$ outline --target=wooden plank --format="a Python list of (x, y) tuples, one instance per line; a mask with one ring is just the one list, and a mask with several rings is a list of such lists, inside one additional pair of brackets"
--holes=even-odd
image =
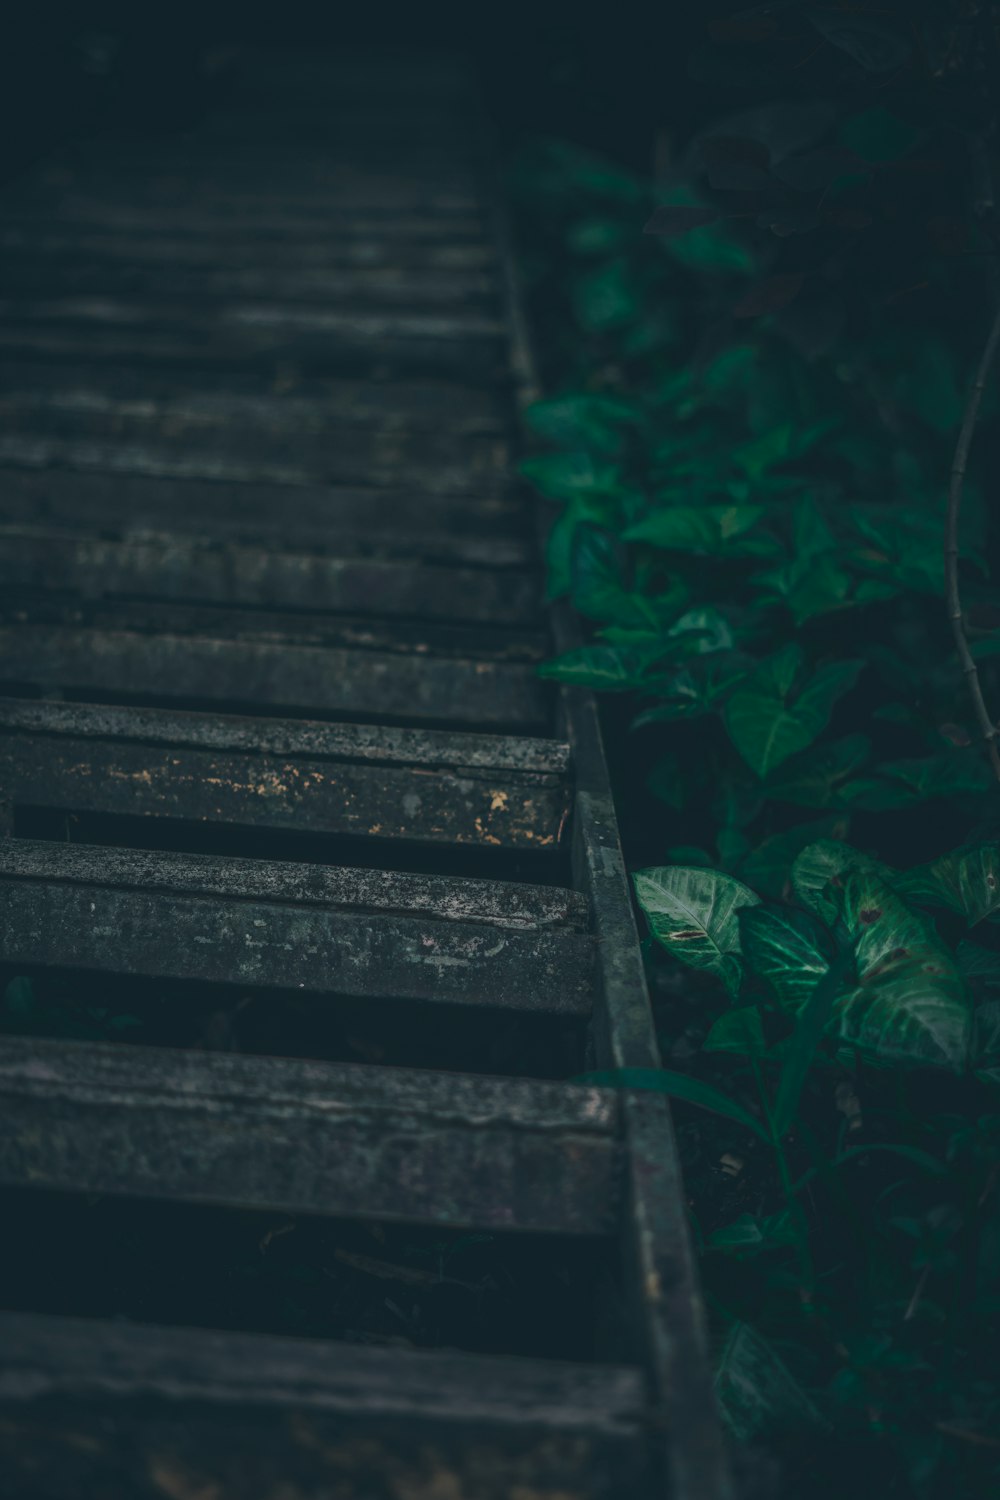
[(369, 714), (399, 721), (544, 728), (549, 714), (549, 694), (531, 666), (512, 662), (296, 644), (285, 640), (253, 640), (138, 630), (81, 630), (79, 626), (0, 625), (0, 682), (94, 695), (210, 703), (310, 714)]
[(645, 1492), (644, 1386), (639, 1372), (627, 1367), (392, 1349), (209, 1330), (158, 1327), (4, 1312), (0, 1319), (0, 1463), (13, 1493), (64, 1496), (128, 1495), (133, 1500), (195, 1495), (260, 1500), (337, 1494), (338, 1500), (371, 1500), (372, 1495), (474, 1495), (480, 1500), (572, 1495), (580, 1500), (619, 1500)]
[(442, 922), (474, 923), (519, 931), (551, 929), (587, 930), (588, 914), (586, 899), (575, 891), (520, 882), (456, 879), (392, 871), (156, 851), (144, 851), (21, 839), (0, 840), (0, 875), (6, 878), (70, 882), (229, 899), (289, 903), (332, 910), (429, 917)]
[(523, 566), (537, 555), (525, 533), (524, 502), (507, 494), (463, 496), (421, 494), (414, 489), (394, 490), (344, 486), (282, 486), (242, 483), (236, 507), (230, 487), (209, 481), (126, 474), (9, 470), (0, 473), (0, 517), (5, 524), (67, 526), (126, 536), (174, 529), (182, 533), (227, 538), (253, 546), (263, 540), (269, 547), (304, 548), (318, 552), (365, 553), (378, 556)]
[[(141, 368), (96, 369), (83, 362), (74, 365), (33, 367), (14, 362), (0, 365), (3, 411), (24, 421), (49, 410), (126, 420), (173, 421), (209, 427), (253, 428), (315, 439), (331, 431), (353, 426), (375, 427), (384, 431), (439, 433), (444, 425), (456, 437), (509, 435), (511, 425), (503, 403), (495, 394), (444, 381), (377, 382), (337, 379), (304, 383), (289, 370), (273, 388), (229, 374), (213, 381), (210, 371), (199, 380), (172, 370), (155, 372)], [(298, 392), (305, 383), (310, 394)]]
[(333, 223), (347, 215), (369, 217), (412, 215), (422, 220), (439, 217), (457, 222), (461, 231), (470, 222), (482, 227), (484, 206), (474, 188), (453, 183), (369, 179), (331, 180), (298, 188), (282, 180), (241, 185), (226, 177), (199, 181), (155, 172), (129, 174), (116, 170), (92, 170), (84, 174), (63, 175), (59, 181), (40, 176), (7, 191), (6, 212), (11, 218), (43, 216), (51, 220), (101, 218), (123, 212), (166, 221), (238, 220), (249, 223), (328, 218)]
[(251, 752), (281, 756), (307, 756), (318, 759), (338, 759), (382, 765), (412, 765), (427, 769), (446, 769), (492, 774), (497, 771), (565, 777), (570, 767), (569, 745), (559, 740), (375, 726), (368, 724), (329, 724), (292, 720), (213, 715), (160, 710), (26, 701), (0, 697), (0, 731), (119, 739), (139, 743)]
[(517, 625), (536, 622), (540, 611), (540, 584), (533, 574), (507, 569), (477, 569), (431, 564), (408, 566), (400, 560), (328, 557), (308, 552), (276, 551), (183, 534), (152, 534), (121, 541), (73, 533), (67, 528), (0, 526), (0, 585), (9, 588), (51, 588), (80, 593), (87, 597), (144, 597), (208, 603)]
[(297, 992), (375, 1001), (386, 999), (519, 1011), (537, 1015), (589, 1015), (592, 1003), (593, 948), (588, 935), (559, 929), (524, 932), (426, 916), (349, 911), (279, 900), (258, 901), (235, 895), (207, 897), (135, 886), (119, 887), (68, 877), (73, 863), (65, 861), (60, 880), (4, 869), (0, 876), (0, 961), (15, 967), (46, 967)]
[(167, 225), (154, 230), (108, 231), (95, 226), (62, 227), (39, 221), (38, 225), (0, 225), (0, 250), (57, 258), (92, 255), (115, 260), (127, 265), (194, 266), (213, 267), (222, 259), (228, 267), (330, 270), (334, 268), (377, 268), (397, 274), (419, 270), (467, 272), (495, 266), (495, 251), (490, 243), (440, 241), (416, 237), (402, 239), (383, 226), (368, 225), (366, 234), (332, 237), (329, 232), (265, 240), (240, 233), (220, 231), (210, 238), (186, 235)]
[(312, 1214), (329, 1213), (460, 1227), (590, 1235), (608, 1233), (615, 1221), (617, 1182), (617, 1099), (608, 1091), (561, 1084), (223, 1054), (7, 1037), (0, 1039), (0, 1183)]
[(295, 359), (313, 370), (366, 370), (383, 373), (424, 371), (476, 381), (497, 381), (505, 372), (502, 323), (472, 312), (430, 313), (339, 311), (312, 305), (231, 300), (216, 303), (146, 302), (107, 297), (58, 297), (45, 299), (0, 299), (0, 348), (19, 351), (21, 357), (85, 357), (89, 360), (130, 358), (144, 363), (179, 362), (199, 367)]
[(60, 232), (99, 228), (104, 233), (175, 235), (211, 238), (220, 235), (251, 235), (259, 241), (258, 258), (265, 261), (269, 243), (301, 238), (355, 241), (391, 236), (398, 241), (466, 243), (481, 244), (488, 240), (488, 232), (479, 214), (413, 211), (400, 213), (387, 206), (381, 213), (372, 207), (358, 212), (342, 210), (336, 214), (313, 210), (296, 217), (270, 214), (265, 207), (240, 213), (217, 209), (124, 202), (119, 206), (105, 200), (82, 195), (66, 202), (61, 212), (54, 212), (52, 206), (8, 206), (3, 217), (7, 227), (25, 231)]
[(42, 590), (8, 590), (0, 598), (0, 620), (6, 625), (70, 627), (75, 630), (120, 631), (152, 635), (200, 636), (221, 641), (255, 641), (289, 645), (337, 647), (421, 657), (536, 664), (552, 653), (544, 631), (387, 620), (294, 611), (276, 611), (143, 600), (91, 601), (71, 599)]
[[(54, 807), (97, 814), (139, 816), (377, 838), (554, 852), (557, 848), (568, 816), (568, 790), (564, 776), (529, 769), (539, 742), (497, 739), (492, 764), (484, 737), (354, 726), (174, 713), (160, 710), (35, 703), (9, 699), (0, 701), (0, 782), (13, 806)], [(519, 763), (516, 770), (504, 764), (505, 755)]]
[(339, 269), (297, 268), (293, 270), (262, 266), (233, 267), (135, 264), (116, 257), (86, 259), (78, 253), (62, 259), (25, 255), (14, 258), (7, 254), (0, 263), (0, 285), (5, 295), (36, 296), (47, 294), (128, 297), (175, 300), (202, 298), (216, 300), (229, 296), (277, 301), (308, 302), (329, 306), (433, 308), (443, 310), (453, 307), (489, 312), (495, 305), (498, 289), (489, 274), (475, 270), (446, 273), (394, 267), (343, 267)]
[(407, 483), (426, 492), (467, 494), (502, 489), (509, 484), (509, 448), (500, 436), (327, 424), (326, 430), (296, 432), (283, 424), (271, 429), (254, 421), (249, 413), (230, 412), (228, 418), (168, 404), (161, 411), (130, 404), (106, 411), (54, 405), (29, 410), (30, 402), (0, 400), (0, 464), (97, 470), (229, 483), (257, 482), (296, 486), (336, 483), (396, 486)]

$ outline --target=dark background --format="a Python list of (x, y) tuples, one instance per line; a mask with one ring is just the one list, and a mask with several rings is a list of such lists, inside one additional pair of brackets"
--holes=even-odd
[(45, 4), (4, 20), (0, 88), (0, 170), (9, 177), (56, 140), (99, 127), (129, 133), (177, 129), (197, 118), (224, 86), (224, 73), (208, 79), (196, 67), (200, 52), (248, 43), (267, 46), (388, 44), (412, 50), (418, 67), (420, 48), (456, 48), (477, 58), (491, 94), (498, 123), (511, 138), (543, 131), (603, 149), (639, 168), (650, 168), (657, 134), (668, 122), (676, 130), (693, 106), (695, 90), (689, 75), (690, 51), (706, 33), (709, 16), (731, 7), (719, 0), (692, 6), (684, 3), (577, 5), (562, 3), (489, 6), (466, 3), (330, 5), (319, 15), (309, 6), (147, 5), (108, 0), (92, 4)]

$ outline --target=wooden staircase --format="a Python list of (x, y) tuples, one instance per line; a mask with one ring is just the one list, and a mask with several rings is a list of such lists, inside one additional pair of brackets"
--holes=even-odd
[[(228, 1039), (185, 1046), (67, 1038), (37, 1014), (0, 1035), (0, 1181), (19, 1204), (103, 1198), (397, 1225), (603, 1246), (614, 1289), (579, 1313), (595, 1327), (586, 1360), (372, 1344), (226, 1328), (79, 1316), (0, 1277), (0, 1468), (11, 1500), (569, 1500), (569, 1496), (722, 1500), (728, 1490), (708, 1382), (670, 1115), (664, 1097), (573, 1083), (585, 1068), (656, 1067), (658, 1058), (594, 705), (584, 693), (550, 694), (534, 669), (573, 632), (566, 616), (544, 609), (532, 506), (513, 479), (518, 401), (531, 391), (530, 358), (494, 200), (475, 79), (460, 60), (388, 53), (245, 54), (217, 111), (188, 134), (67, 146), (5, 192), (0, 235), (0, 773), (7, 837), (0, 841), (2, 974), (131, 992), (167, 1009), (186, 995), (255, 999), (277, 1025), (297, 996), (334, 1021), (347, 1006), (375, 1037), (409, 1025), (421, 1066), (240, 1051)], [(557, 1038), (493, 1077), (471, 1039), (491, 1025)]]

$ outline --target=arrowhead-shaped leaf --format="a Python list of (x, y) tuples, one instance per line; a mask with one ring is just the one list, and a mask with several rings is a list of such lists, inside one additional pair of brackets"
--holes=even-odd
[(861, 662), (850, 661), (831, 664), (819, 670), (793, 695), (793, 684), (801, 664), (801, 650), (796, 646), (790, 646), (763, 662), (758, 669), (729, 699), (723, 716), (732, 742), (758, 776), (765, 777), (786, 759), (808, 747), (826, 727), (836, 699), (852, 685), (861, 669)]
[(1000, 843), (986, 843), (970, 850), (960, 851), (947, 855), (930, 864), (908, 871), (895, 882), (897, 888), (906, 898), (919, 903), (945, 907), (964, 916), (970, 925), (974, 925), (1000, 907)]
[(722, 872), (697, 867), (669, 866), (641, 871), (634, 876), (637, 899), (657, 940), (672, 953), (690, 966), (717, 974), (732, 994), (738, 990), (742, 975), (738, 913), (740, 908), (757, 904), (759, 899), (747, 886)]
[(769, 984), (783, 1009), (796, 1014), (810, 997), (820, 979), (826, 974), (831, 958), (830, 946), (822, 930), (810, 915), (794, 907), (776, 904), (760, 905), (743, 909), (739, 917), (742, 953), (752, 971)]
[(927, 919), (910, 910), (891, 887), (869, 871), (848, 875), (844, 887), (843, 916), (856, 948), (859, 985), (837, 1003), (841, 1037), (880, 1058), (918, 1065), (935, 1065), (961, 1072), (968, 1059), (972, 1027), (972, 1008), (962, 976)]
[(830, 927), (835, 923), (842, 907), (844, 879), (852, 869), (871, 871), (891, 880), (896, 874), (885, 865), (848, 844), (836, 840), (821, 839), (805, 848), (795, 861), (792, 868), (792, 883), (798, 899)]

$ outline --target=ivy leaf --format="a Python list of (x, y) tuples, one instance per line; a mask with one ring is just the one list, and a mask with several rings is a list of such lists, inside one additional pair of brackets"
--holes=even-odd
[(790, 882), (792, 863), (804, 848), (820, 839), (830, 838), (841, 824), (833, 816), (819, 820), (800, 824), (792, 828), (771, 836), (751, 850), (741, 863), (738, 873), (752, 888), (775, 899), (782, 899)]
[(738, 911), (759, 901), (755, 893), (734, 878), (718, 871), (694, 867), (668, 866), (640, 871), (634, 877), (637, 900), (655, 937), (665, 948), (690, 966), (716, 974), (732, 994), (738, 990), (742, 975)]
[[(662, 237), (660, 242), (671, 258), (693, 271), (718, 274), (750, 271), (753, 267), (753, 257), (745, 245), (721, 224), (713, 222), (720, 217), (717, 210), (712, 210), (713, 221), (703, 220), (700, 225), (691, 224), (682, 232), (674, 234), (651, 230)], [(657, 188), (657, 194), (662, 201), (649, 223), (656, 223), (659, 209), (699, 209), (703, 214), (707, 210), (689, 183), (678, 180)], [(660, 222), (667, 224), (670, 220), (665, 217)]]
[(583, 523), (576, 530), (573, 538), (571, 556), (571, 590), (574, 606), (588, 618), (613, 622), (625, 626), (650, 629), (651, 619), (640, 597), (629, 592), (623, 584), (617, 543), (610, 532)]
[(614, 456), (622, 448), (623, 428), (633, 425), (640, 416), (633, 406), (619, 399), (591, 394), (576, 394), (533, 403), (524, 412), (525, 421), (532, 431), (562, 448), (577, 450), (601, 456)]
[(715, 1377), (715, 1394), (727, 1426), (737, 1441), (747, 1442), (769, 1431), (785, 1433), (806, 1427), (813, 1428), (825, 1425), (811, 1399), (768, 1341), (748, 1323), (738, 1321), (732, 1327), (721, 1355)]
[(703, 1050), (732, 1052), (742, 1056), (759, 1058), (767, 1054), (767, 1044), (764, 1037), (760, 1013), (756, 1006), (739, 1006), (727, 1011), (715, 1021), (703, 1044)]
[(801, 1010), (829, 968), (831, 953), (825, 934), (810, 914), (795, 907), (769, 903), (743, 909), (739, 917), (742, 954), (752, 972), (766, 981), (783, 1009), (795, 1013)]
[(598, 333), (621, 328), (633, 322), (641, 312), (641, 300), (630, 262), (623, 258), (600, 265), (578, 277), (572, 289), (572, 302), (579, 323), (586, 331)]
[(1000, 843), (986, 843), (969, 850), (954, 852), (926, 865), (908, 871), (894, 883), (905, 898), (919, 903), (945, 907), (965, 917), (972, 926), (1000, 908)]
[(522, 461), (518, 470), (542, 496), (559, 501), (570, 500), (584, 496), (589, 498), (614, 496), (620, 493), (621, 487), (619, 470), (613, 466), (596, 462), (592, 455), (584, 451), (535, 455)]
[(957, 945), (956, 958), (960, 969), (967, 979), (979, 980), (988, 985), (1000, 983), (1000, 951), (995, 950), (964, 939)]
[(639, 685), (648, 657), (634, 649), (606, 644), (595, 644), (577, 648), (540, 666), (538, 670), (540, 676), (572, 685), (604, 691), (626, 691)]
[(858, 733), (816, 748), (807, 754), (787, 763), (776, 778), (773, 774), (768, 780), (767, 790), (769, 797), (795, 805), (814, 808), (837, 807), (842, 805), (841, 788), (869, 760), (872, 745), (865, 735)]
[(765, 514), (764, 507), (755, 505), (709, 506), (678, 505), (661, 507), (625, 532), (625, 540), (644, 542), (666, 549), (711, 554), (723, 552), (733, 555), (761, 550), (759, 542), (746, 536)]
[(1000, 1001), (986, 1001), (978, 1007), (975, 1013), (975, 1030), (974, 1057), (977, 1068), (995, 1069), (1000, 1062)]
[(795, 1242), (797, 1237), (793, 1218), (789, 1210), (781, 1210), (774, 1214), (759, 1217), (745, 1212), (728, 1224), (710, 1234), (707, 1242), (710, 1249), (741, 1255), (758, 1253), (775, 1249), (782, 1249)]
[(634, 232), (630, 224), (618, 220), (596, 217), (588, 217), (573, 224), (567, 232), (566, 244), (573, 253), (583, 255), (603, 254), (624, 249)]
[(896, 872), (872, 857), (843, 842), (830, 839), (822, 839), (804, 848), (792, 866), (792, 884), (799, 901), (818, 916), (827, 926), (834, 926), (841, 912), (844, 881), (848, 873), (855, 869), (875, 874), (888, 881), (895, 878)]
[(939, 755), (880, 764), (866, 777), (847, 783), (840, 792), (843, 804), (873, 811), (886, 811), (909, 806), (937, 798), (947, 799), (990, 791), (995, 783), (985, 761), (953, 749)]
[(733, 744), (754, 771), (763, 778), (792, 755), (808, 747), (827, 725), (835, 700), (852, 686), (864, 664), (857, 661), (834, 663), (818, 670), (799, 690), (793, 699), (792, 688), (802, 662), (801, 648), (793, 644), (767, 659), (727, 702), (723, 718)]
[(958, 1072), (965, 1067), (969, 1052), (972, 1023), (971, 1006), (962, 977), (928, 920), (912, 911), (890, 886), (869, 871), (848, 875), (844, 885), (843, 917), (855, 947), (860, 984), (837, 1003), (841, 1035), (845, 1040), (886, 1061), (942, 1066)]

